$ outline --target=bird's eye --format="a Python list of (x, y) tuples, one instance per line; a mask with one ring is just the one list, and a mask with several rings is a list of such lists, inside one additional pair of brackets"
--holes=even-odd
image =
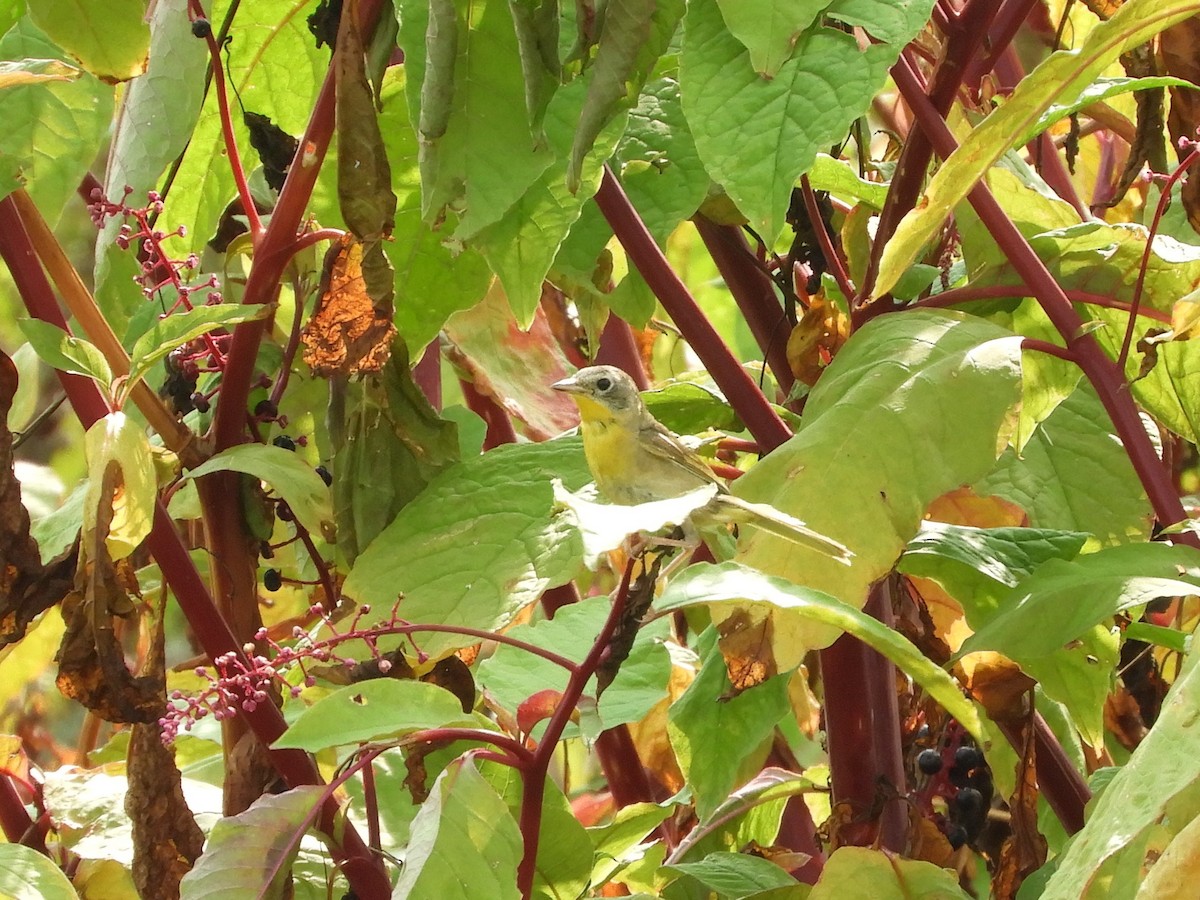
[(596, 383), (599, 390), (603, 392), (608, 391), (612, 386), (612, 381), (605, 377), (601, 377)]

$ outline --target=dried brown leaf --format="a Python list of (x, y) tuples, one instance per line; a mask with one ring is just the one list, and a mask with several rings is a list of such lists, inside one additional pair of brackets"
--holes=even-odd
[[(390, 311), (378, 311), (367, 293), (363, 273), (364, 245), (347, 235), (326, 254), (322, 294), (314, 314), (303, 330), (304, 360), (318, 375), (349, 374), (380, 371), (387, 361), (396, 331)], [(382, 252), (377, 243), (374, 248)]]
[(725, 661), (729, 680), (735, 695), (764, 682), (779, 673), (771, 650), (773, 643), (773, 619), (768, 615), (755, 622), (745, 610), (739, 610), (722, 621), (719, 627), (719, 647)]

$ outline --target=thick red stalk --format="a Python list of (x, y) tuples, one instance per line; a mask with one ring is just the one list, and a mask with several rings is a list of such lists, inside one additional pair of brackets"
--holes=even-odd
[(594, 199), (630, 258), (690, 345), (763, 449), (768, 452), (788, 440), (791, 432), (716, 332), (670, 265), (610, 169), (606, 167), (601, 185)]
[(740, 231), (734, 227), (719, 225), (701, 214), (696, 214), (692, 221), (742, 314), (784, 396), (790, 395), (795, 380), (787, 360), (786, 348), (790, 327), (773, 282), (759, 266)]
[(595, 360), (595, 364), (612, 365), (624, 370), (634, 380), (640, 390), (646, 390), (651, 387), (650, 381), (647, 377), (632, 330), (628, 323), (615, 314), (610, 314), (602, 332)]

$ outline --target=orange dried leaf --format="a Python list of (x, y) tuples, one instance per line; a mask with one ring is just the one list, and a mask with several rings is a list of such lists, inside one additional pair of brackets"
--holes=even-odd
[[(323, 292), (312, 317), (303, 330), (304, 359), (317, 375), (355, 374), (380, 371), (389, 358), (391, 345), (396, 333), (390, 308), (378, 310), (368, 294), (363, 276), (364, 245), (347, 235), (326, 257), (326, 275)], [(377, 242), (370, 248), (383, 253)]]

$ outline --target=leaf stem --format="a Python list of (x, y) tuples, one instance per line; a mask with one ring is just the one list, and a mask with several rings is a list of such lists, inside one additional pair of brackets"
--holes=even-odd
[[(953, 288), (915, 302), (910, 306), (929, 308), (945, 308), (978, 300), (984, 300), (1025, 297), (1029, 295), (1029, 288), (1023, 285), (968, 285), (958, 288)], [(1067, 290), (1065, 294), (1069, 301), (1125, 311), (1132, 311), (1131, 304), (1103, 295), (1085, 291)], [(1170, 323), (1170, 314), (1153, 309), (1141, 309), (1137, 314), (1166, 323)]]

